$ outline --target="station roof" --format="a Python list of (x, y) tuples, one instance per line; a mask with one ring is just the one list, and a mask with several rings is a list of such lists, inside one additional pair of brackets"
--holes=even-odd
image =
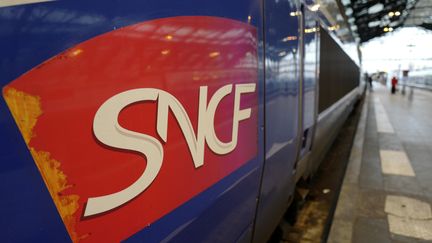
[(432, 19), (431, 15), (432, 9), (432, 0), (337, 0), (339, 4), (343, 9), (345, 16), (354, 37), (361, 43), (365, 42), (371, 39), (392, 31), (403, 26), (420, 26), (427, 29), (432, 30)]

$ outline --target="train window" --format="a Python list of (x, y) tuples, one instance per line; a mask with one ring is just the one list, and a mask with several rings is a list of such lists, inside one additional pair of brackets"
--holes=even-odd
[(359, 85), (359, 69), (355, 62), (350, 58), (327, 32), (324, 28), (320, 28), (320, 61), (319, 84), (319, 113), (320, 113), (329, 107), (347, 94)]

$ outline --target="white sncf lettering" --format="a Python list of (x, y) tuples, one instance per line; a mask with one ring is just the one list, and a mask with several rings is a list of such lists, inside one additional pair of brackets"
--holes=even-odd
[(191, 154), (195, 168), (204, 165), (204, 155), (205, 141), (214, 153), (222, 155), (232, 152), (236, 147), (238, 139), (238, 130), (240, 121), (247, 119), (251, 116), (251, 108), (240, 110), (240, 98), (243, 93), (251, 93), (255, 91), (256, 83), (235, 84), (233, 115), (232, 134), (231, 141), (226, 143), (219, 140), (215, 132), (214, 123), (215, 114), (218, 106), (222, 99), (232, 93), (233, 84), (226, 85), (217, 90), (207, 104), (207, 86), (200, 87), (199, 99), (198, 124), (197, 134), (195, 134), (191, 121), (184, 107), (174, 96), (162, 90), (151, 88), (145, 88), (129, 90), (118, 94), (108, 99), (98, 110), (94, 118), (93, 127), (94, 134), (99, 141), (110, 147), (139, 152), (146, 157), (147, 165), (142, 175), (130, 186), (120, 191), (107, 195), (89, 198), (85, 207), (84, 217), (95, 215), (111, 210), (124, 204), (131, 200), (148, 188), (158, 174), (162, 165), (164, 153), (162, 144), (154, 137), (122, 128), (118, 122), (118, 116), (125, 107), (138, 102), (147, 101), (157, 101), (157, 133), (163, 141), (167, 143), (168, 115), (170, 109), (178, 122)]

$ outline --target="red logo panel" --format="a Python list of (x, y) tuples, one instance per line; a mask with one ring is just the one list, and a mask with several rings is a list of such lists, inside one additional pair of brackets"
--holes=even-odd
[(96, 37), (80, 44), (52, 58), (14, 81), (3, 89), (4, 96), (72, 239), (76, 241), (120, 241), (141, 230), (223, 178), (256, 156), (258, 143), (257, 130), (258, 119), (257, 94), (257, 44), (255, 27), (228, 19), (212, 17), (176, 17), (145, 22), (119, 29)]

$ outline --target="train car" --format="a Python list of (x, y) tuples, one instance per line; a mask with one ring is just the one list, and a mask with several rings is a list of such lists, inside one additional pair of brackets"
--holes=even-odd
[(0, 2), (0, 84), (2, 91), (0, 102), (0, 202), (2, 242), (266, 242), (293, 199), (297, 182), (312, 176), (360, 94), (360, 57), (357, 44), (336, 1), (278, 0), (199, 1), (195, 0), (169, 1), (165, 0), (91, 1), (8, 0)]

